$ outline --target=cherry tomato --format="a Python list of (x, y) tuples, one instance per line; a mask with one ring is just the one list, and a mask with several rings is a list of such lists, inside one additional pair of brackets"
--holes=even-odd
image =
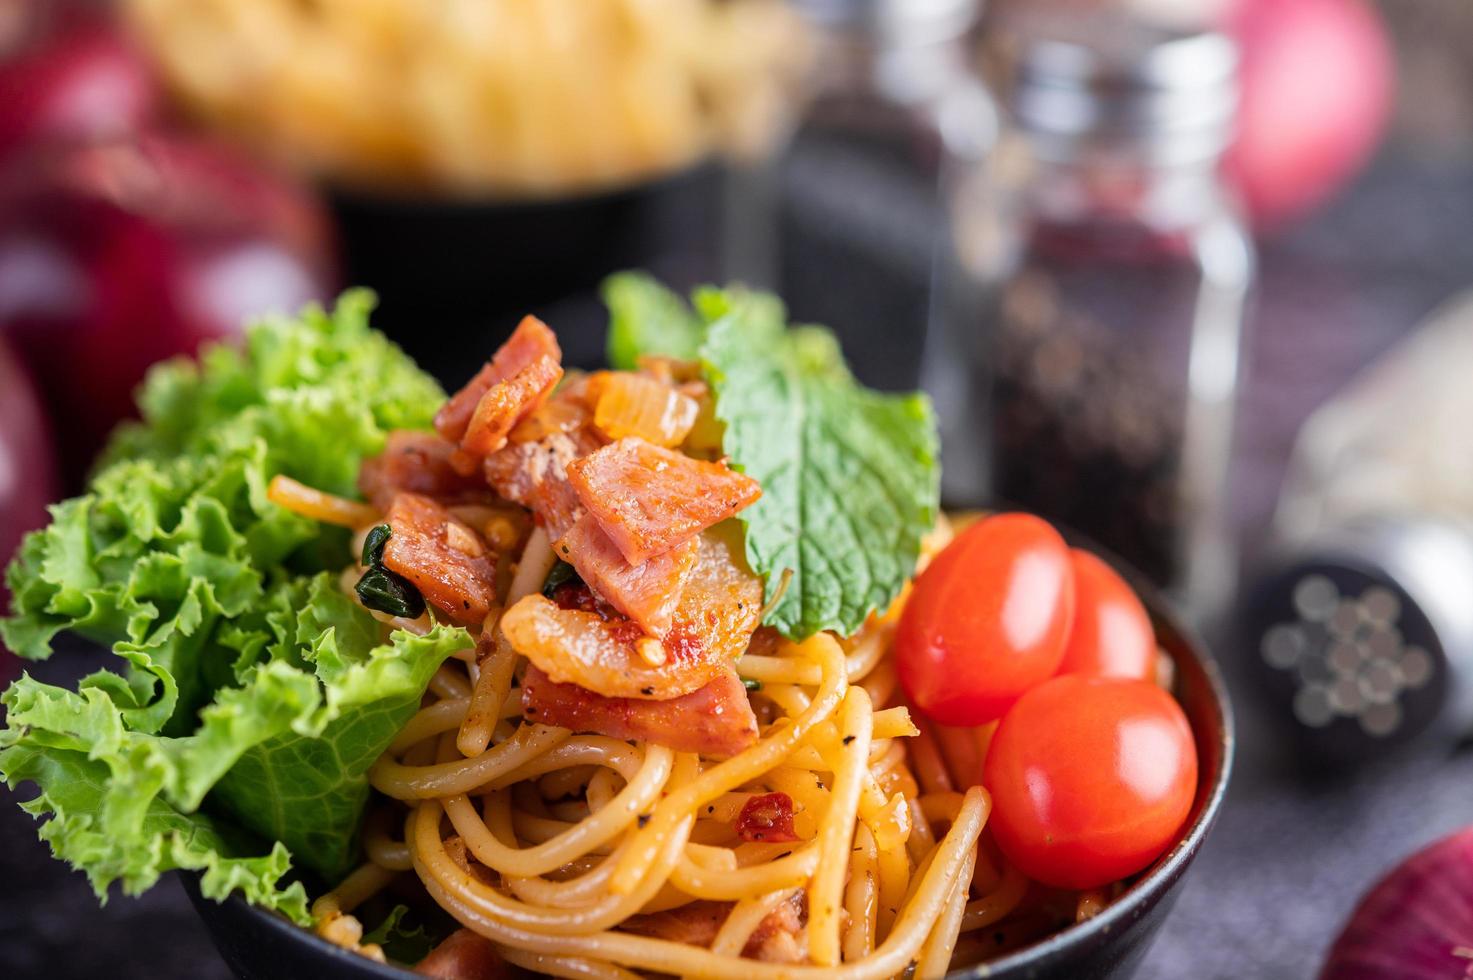
[(1156, 651), (1154, 631), (1144, 606), (1129, 585), (1103, 560), (1089, 552), (1074, 548), (1070, 555), (1075, 585), (1075, 615), (1059, 672), (1149, 679), (1154, 675)]
[(1003, 854), (1031, 879), (1060, 888), (1085, 889), (1102, 886), (1144, 869), (1171, 845), (1187, 817), (1197, 788), (1197, 756), (1189, 723), (1173, 697), (1152, 683), (1132, 679), (1065, 675), (1050, 680), (1025, 694), (1002, 720), (994, 736), (984, 766), (983, 781), (994, 799), (988, 826)]
[(1074, 588), (1067, 545), (1049, 523), (1027, 514), (1002, 514), (983, 519), (956, 537), (917, 578), (898, 627), (895, 643), (899, 677), (912, 703), (930, 718), (945, 725), (980, 725), (998, 718), (1028, 689), (1052, 676), (1060, 665), (1074, 608)]

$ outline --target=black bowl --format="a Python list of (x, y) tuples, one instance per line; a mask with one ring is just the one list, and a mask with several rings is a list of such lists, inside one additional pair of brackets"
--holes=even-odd
[(607, 316), (597, 297), (598, 282), (615, 271), (634, 268), (650, 270), (677, 289), (718, 278), (716, 251), (723, 170), (716, 162), (710, 162), (638, 183), (558, 197), (514, 199), (401, 196), (344, 189), (331, 190), (329, 198), (340, 232), (346, 282), (373, 288), (381, 300), (373, 322), (443, 383), (457, 388), (529, 311), (553, 324), (564, 347), (564, 363), (580, 368), (602, 365)]
[[(1176, 664), (1176, 692), (1196, 736), (1200, 784), (1186, 828), (1177, 843), (1098, 916), (986, 964), (952, 973), (957, 980), (1065, 980), (1121, 980), (1134, 972), (1175, 900), (1177, 887), (1215, 822), (1229, 780), (1235, 737), (1229, 697), (1217, 665), (1200, 640), (1169, 612), (1165, 603), (1152, 589), (1132, 580), (1153, 618), (1159, 644)], [(226, 963), (241, 980), (283, 980), (305, 976), (320, 980), (403, 980), (412, 975), (400, 968), (375, 963), (333, 945), (276, 914), (254, 908), (236, 895), (219, 904), (200, 896), (197, 877), (184, 876), (184, 886)]]

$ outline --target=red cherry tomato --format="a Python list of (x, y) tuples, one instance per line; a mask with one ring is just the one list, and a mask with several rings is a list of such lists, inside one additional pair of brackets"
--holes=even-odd
[(1066, 543), (1047, 522), (1027, 514), (1004, 514), (983, 519), (959, 535), (917, 578), (897, 631), (895, 646), (900, 680), (912, 703), (930, 718), (945, 725), (980, 725), (1000, 717), (1025, 691), (1053, 675), (1060, 664), (1074, 609), (1074, 587)]
[(1059, 672), (1147, 679), (1154, 675), (1156, 648), (1154, 632), (1144, 606), (1129, 585), (1105, 562), (1094, 554), (1074, 548), (1069, 555), (1075, 581), (1075, 616)]
[(1048, 681), (1025, 694), (999, 724), (984, 765), (983, 782), (994, 798), (988, 825), (1005, 856), (1027, 876), (1045, 884), (1068, 889), (1096, 888), (1144, 869), (1170, 846), (1186, 819), (1196, 791), (1198, 763), (1190, 726), (1176, 700), (1153, 683), (1119, 678), (1066, 675)]

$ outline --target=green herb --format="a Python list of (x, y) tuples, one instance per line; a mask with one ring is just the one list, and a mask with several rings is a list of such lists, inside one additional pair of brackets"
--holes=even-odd
[(634, 370), (641, 355), (658, 354), (691, 361), (697, 356), (704, 333), (704, 325), (679, 296), (673, 293), (646, 274), (629, 272), (614, 275), (605, 280), (601, 294), (610, 312), (610, 326), (607, 341), (607, 356), (611, 369)]
[(377, 622), (335, 586), (348, 535), (271, 504), (265, 487), (280, 472), (332, 493), (353, 495), (361, 458), (380, 451), (393, 428), (428, 428), (444, 394), (395, 347), (366, 325), (372, 296), (353, 291), (331, 313), (309, 308), (300, 318), (271, 318), (249, 328), (243, 347), (209, 348), (198, 363), (178, 361), (153, 369), (140, 398), (142, 420), (117, 434), (87, 494), (56, 506), (50, 526), (27, 537), (8, 571), (13, 614), (0, 622), (0, 637), (22, 657), (45, 658), (58, 631), (73, 630), (113, 647), (116, 671), (92, 674), (70, 690), (23, 677), (5, 690), (6, 726), (0, 733), (0, 777), (10, 786), (34, 782), (40, 792), (26, 804), (57, 856), (85, 872), (100, 895), (114, 882), (137, 894), (171, 868), (203, 869), (205, 894), (219, 899), (236, 890), (254, 902), (307, 922), (306, 895), (284, 879), (294, 861), (334, 880), (356, 860), (355, 835), (369, 790), (366, 771), (417, 707), (429, 678), (445, 658), (468, 643), (464, 630), (439, 627), (423, 638), (401, 631), (382, 644)]
[(370, 529), (365, 538), (362, 554), (362, 563), (368, 567), (355, 586), (355, 592), (365, 607), (391, 615), (413, 619), (422, 615), (425, 609), (425, 600), (417, 588), (402, 576), (385, 567), (383, 563), (384, 549), (393, 532), (389, 524), (380, 524)]
[(748, 692), (756, 692), (762, 690), (762, 683), (758, 680), (750, 678), (743, 678), (743, 685)]
[[(746, 524), (746, 554), (751, 567), (766, 578), (766, 600), (773, 601), (785, 570), (792, 570), (791, 582), (763, 620), (791, 638), (802, 638), (824, 629), (852, 635), (873, 611), (887, 608), (913, 573), (922, 538), (934, 524), (939, 506), (938, 437), (929, 401), (922, 394), (892, 395), (868, 390), (853, 380), (832, 334), (820, 327), (787, 328), (784, 308), (777, 297), (740, 288), (705, 288), (696, 291), (692, 303), (705, 328), (698, 355), (716, 398), (715, 415), (725, 426), (723, 449), (734, 467), (760, 480), (764, 496), (739, 517)], [(610, 333), (621, 333), (620, 347), (637, 347), (636, 353), (681, 353), (668, 345), (686, 343), (685, 333), (621, 329), (617, 314)], [(644, 308), (654, 311), (681, 301), (666, 290), (662, 298), (644, 298)]]
[(355, 592), (365, 607), (394, 616), (413, 619), (422, 615), (425, 609), (425, 602), (418, 589), (401, 576), (379, 565), (366, 571), (355, 586)]
[(361, 559), (361, 564), (370, 568), (382, 565), (384, 549), (392, 534), (392, 527), (386, 523), (372, 527), (365, 538)]
[(560, 586), (570, 583), (576, 584), (581, 583), (581, 579), (571, 564), (559, 559), (549, 573), (541, 591), (545, 597), (551, 598)]
[(423, 959), (439, 942), (421, 923), (410, 926), (405, 922), (411, 911), (404, 905), (400, 904), (395, 906), (377, 927), (363, 935), (362, 944), (378, 944), (388, 958), (397, 962), (412, 965)]

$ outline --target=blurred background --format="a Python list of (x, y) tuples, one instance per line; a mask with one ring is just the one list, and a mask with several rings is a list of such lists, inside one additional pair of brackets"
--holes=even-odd
[[(1225, 814), (1140, 974), (1146, 978), (1312, 976), (1359, 894), (1397, 860), (1473, 816), (1473, 385), (1473, 84), (1473, 6), (1459, 0), (762, 0), (3, 0), (0, 4), (0, 561), (45, 517), (44, 505), (74, 491), (150, 363), (234, 337), (243, 321), (366, 284), (381, 296), (376, 322), (449, 387), (460, 385), (528, 310), (548, 320), (580, 366), (603, 358), (602, 276), (645, 267), (678, 287), (736, 279), (781, 292), (794, 318), (833, 325), (862, 381), (883, 388), (926, 387), (942, 417), (948, 506), (1014, 505), (1039, 511), (1095, 538), (1150, 576), (1208, 636), (1235, 693), (1241, 743)], [(176, 888), (97, 910), (84, 880), (51, 861), (9, 791), (0, 790), (1, 880), (0, 958), (6, 976), (224, 977), (226, 971)], [(52, 678), (96, 668), (100, 655), (81, 649), (34, 669)], [(21, 668), (0, 649), (0, 681)]]

